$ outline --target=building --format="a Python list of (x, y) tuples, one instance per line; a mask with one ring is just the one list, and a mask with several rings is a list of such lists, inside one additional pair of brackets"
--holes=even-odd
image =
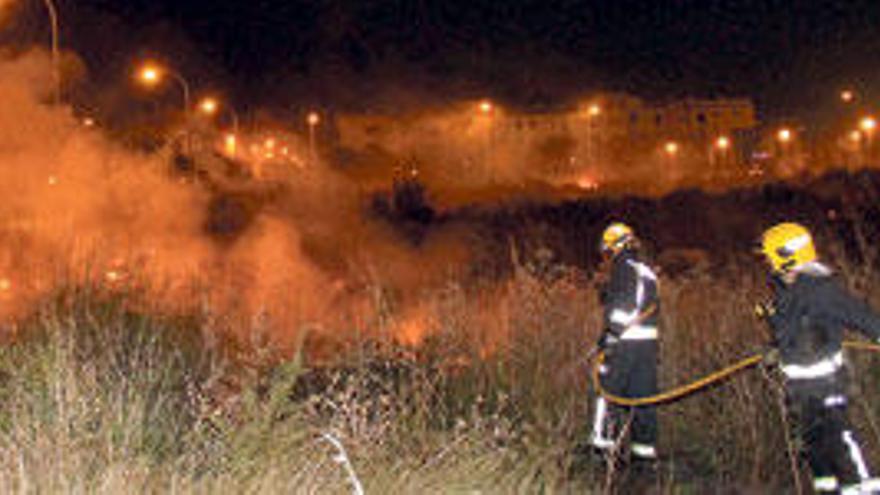
[(340, 147), (352, 151), (380, 150), (387, 155), (405, 157), (422, 157), (424, 163), (441, 163), (455, 175), (468, 174), (494, 180), (506, 178), (551, 180), (581, 176), (586, 172), (602, 170), (602, 175), (615, 174), (614, 168), (623, 170), (631, 163), (644, 163), (670, 152), (695, 160), (728, 166), (744, 162), (746, 156), (739, 139), (758, 126), (754, 108), (750, 99), (686, 99), (661, 103), (649, 103), (633, 95), (622, 93), (601, 93), (584, 99), (579, 103), (560, 111), (540, 112), (518, 111), (506, 109), (487, 101), (463, 103), (452, 107), (395, 115), (340, 115), (336, 121)]

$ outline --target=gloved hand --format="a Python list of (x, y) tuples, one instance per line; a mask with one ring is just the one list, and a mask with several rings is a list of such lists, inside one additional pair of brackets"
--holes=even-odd
[(779, 350), (775, 348), (771, 348), (765, 353), (762, 360), (762, 364), (767, 367), (775, 367), (779, 365), (780, 361), (780, 355)]
[(759, 318), (764, 319), (772, 317), (775, 313), (775, 307), (771, 301), (762, 301), (755, 304), (754, 311), (755, 315)]
[(596, 344), (600, 350), (605, 351), (612, 347), (619, 342), (619, 338), (609, 331), (605, 329), (600, 336)]

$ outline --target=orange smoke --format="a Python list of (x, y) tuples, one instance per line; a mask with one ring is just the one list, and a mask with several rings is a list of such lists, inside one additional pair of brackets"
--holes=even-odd
[(51, 87), (47, 54), (35, 51), (19, 58), (0, 60), (0, 87), (5, 103), (0, 109), (0, 261), (0, 319), (19, 318), (59, 284), (93, 283), (112, 290), (132, 290), (146, 298), (154, 311), (205, 311), (220, 326), (247, 340), (258, 332), (281, 346), (293, 345), (304, 332), (337, 336), (358, 331), (377, 323), (365, 308), (371, 300), (371, 287), (379, 287), (392, 296), (400, 324), (392, 331), (400, 342), (417, 345), (432, 329), (431, 317), (415, 309), (416, 299), (410, 296), (427, 287), (439, 286), (469, 261), (469, 251), (454, 230), (437, 229), (416, 248), (386, 226), (365, 219), (366, 199), (354, 184), (323, 164), (305, 167), (293, 163), (303, 148), (291, 133), (269, 144), (288, 158), (278, 162), (283, 173), (269, 174), (268, 163), (261, 163), (266, 177), (232, 184), (233, 192), (248, 198), (246, 220), (225, 235), (211, 232), (211, 205), (217, 194), (195, 181), (182, 181), (170, 173), (169, 149), (150, 155), (130, 152), (103, 135), (99, 125), (85, 126), (65, 107), (44, 104)]

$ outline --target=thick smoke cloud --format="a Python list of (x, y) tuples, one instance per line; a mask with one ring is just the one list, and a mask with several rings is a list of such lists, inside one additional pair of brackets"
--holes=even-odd
[[(386, 293), (400, 309), (415, 304), (422, 289), (442, 283), (455, 267), (465, 266), (470, 254), (454, 231), (441, 229), (431, 233), (416, 247), (386, 223), (372, 218), (368, 207), (371, 197), (321, 163), (295, 171), (268, 192), (254, 181), (234, 191), (218, 191), (170, 173), (171, 158), (168, 149), (151, 154), (135, 153), (107, 139), (100, 128), (87, 126), (66, 106), (48, 104), (51, 91), (49, 58), (45, 52), (35, 51), (0, 61), (0, 90), (5, 104), (0, 107), (0, 255), (0, 314), (8, 323), (31, 311), (35, 302), (59, 285), (95, 280), (108, 287), (139, 288), (156, 308), (178, 311), (200, 307), (212, 314), (217, 325), (247, 340), (256, 329), (280, 345), (294, 344), (304, 331), (326, 332), (362, 330), (375, 324), (376, 291)], [(218, 203), (244, 197), (233, 205), (250, 207), (250, 213), (229, 232), (217, 228)]]

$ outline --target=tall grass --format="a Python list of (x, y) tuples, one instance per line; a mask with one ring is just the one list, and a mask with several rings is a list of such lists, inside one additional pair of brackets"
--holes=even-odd
[[(724, 384), (660, 409), (660, 451), (664, 458), (657, 476), (642, 478), (623, 469), (606, 476), (604, 462), (581, 454), (588, 428), (592, 394), (584, 356), (599, 333), (600, 309), (589, 277), (572, 268), (523, 265), (501, 286), (466, 288), (455, 284), (426, 296), (435, 313), (433, 334), (415, 349), (388, 342), (350, 342), (333, 366), (311, 367), (307, 355), (280, 357), (267, 347), (219, 339), (208, 314), (171, 315), (152, 309), (135, 294), (110, 293), (94, 287), (69, 288), (50, 297), (0, 349), (0, 490), (4, 493), (537, 493), (595, 493), (610, 492), (699, 493), (725, 491), (791, 492), (804, 468), (792, 469), (788, 451), (799, 446), (788, 440), (771, 374), (753, 370), (737, 376)], [(662, 280), (663, 302), (661, 388), (685, 382), (760, 350), (766, 339), (750, 308), (762, 286), (759, 274), (739, 269), (721, 273), (693, 272)], [(869, 448), (869, 459), (878, 458), (880, 360), (860, 355), (854, 360), (860, 371), (852, 415)], [(341, 329), (351, 335), (388, 335), (380, 329)]]

